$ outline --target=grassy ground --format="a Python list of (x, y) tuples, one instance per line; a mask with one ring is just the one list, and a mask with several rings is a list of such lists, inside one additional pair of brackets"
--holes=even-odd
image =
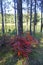
[[(11, 32), (12, 34), (12, 30), (13, 32), (15, 28), (15, 24), (13, 24), (7, 23), (9, 24), (5, 24), (4, 29), (5, 29), (5, 33), (10, 33)], [(27, 27), (29, 32), (30, 30), (30, 21), (27, 26), (27, 23), (23, 23), (23, 30), (24, 32), (27, 31)], [(36, 27), (36, 31), (34, 32), (40, 32), (41, 25), (40, 24), (38, 25), (37, 23)], [(0, 35), (2, 32), (2, 24), (0, 24)], [(34, 28), (34, 25), (32, 25), (32, 32)]]
[[(16, 54), (15, 56), (15, 53), (10, 49), (8, 48), (10, 47), (5, 48), (7, 47), (2, 47), (2, 49), (0, 49), (0, 65), (22, 65), (22, 61), (23, 59), (22, 58), (18, 58)], [(38, 40), (39, 38), (40, 44), (39, 42), (39, 47), (35, 49), (32, 50), (34, 51), (30, 54), (29, 59), (29, 64), (32, 65), (43, 65), (43, 36), (40, 35), (40, 34), (36, 34), (38, 35), (35, 35)]]

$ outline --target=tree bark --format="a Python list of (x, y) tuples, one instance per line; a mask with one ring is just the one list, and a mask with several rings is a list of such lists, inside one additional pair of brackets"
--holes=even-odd
[(4, 35), (4, 21), (3, 10), (2, 4), (2, 0), (1, 1), (1, 9), (2, 21), (2, 32)]
[(32, 0), (31, 0), (31, 4), (30, 7), (31, 5), (30, 10), (30, 34), (32, 34), (31, 28), (32, 18)]
[(18, 35), (21, 36), (23, 32), (23, 27), (22, 16), (22, 0), (17, 0), (17, 9), (18, 21)]
[(28, 4), (29, 6), (29, 0), (27, 0), (27, 32), (28, 30), (28, 23), (29, 13), (29, 9)]
[(34, 33), (35, 35), (35, 31), (36, 21), (36, 0), (34, 0), (35, 2), (35, 7), (34, 11), (35, 9), (34, 13), (35, 11), (34, 16)]
[(41, 1), (41, 32), (42, 34), (43, 22), (43, 1)]
[(17, 27), (16, 22), (17, 24), (16, 19), (16, 11), (17, 7), (16, 9), (16, 4), (15, 0), (14, 1), (14, 9), (15, 19), (15, 23), (14, 21), (15, 25), (16, 33), (17, 35)]

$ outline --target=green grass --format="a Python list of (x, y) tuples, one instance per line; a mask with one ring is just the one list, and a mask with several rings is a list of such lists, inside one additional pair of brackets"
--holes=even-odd
[[(6, 24), (4, 27), (5, 31), (5, 33), (12, 33), (15, 29), (15, 25), (13, 23), (13, 25), (9, 23), (9, 25)], [(27, 27), (27, 24), (25, 23), (23, 23), (23, 31), (26, 32), (24, 31), (30, 31), (30, 26), (29, 23)], [(38, 27), (36, 24), (36, 30), (35, 31), (36, 33), (40, 32), (41, 29), (39, 28), (41, 28), (39, 24)], [(2, 32), (2, 25), (0, 25), (0, 35)], [(33, 24), (32, 27), (32, 32), (34, 28), (33, 29)], [(28, 30), (27, 29), (28, 27)]]

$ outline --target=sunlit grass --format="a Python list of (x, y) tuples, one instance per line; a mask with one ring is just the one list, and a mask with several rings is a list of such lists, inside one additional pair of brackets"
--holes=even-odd
[[(8, 32), (12, 32), (15, 28), (15, 24), (11, 24), (9, 23), (4, 26), (5, 32), (6, 34)], [(30, 25), (29, 24), (31, 23), (28, 23), (28, 26), (27, 23), (23, 23), (23, 31), (26, 32), (24, 31), (30, 31)], [(36, 25), (36, 26), (35, 32), (37, 32), (35, 33), (40, 32), (41, 28), (41, 26), (40, 25)], [(2, 33), (2, 25), (0, 25), (0, 33)], [(34, 30), (34, 26), (32, 24), (32, 32)], [(28, 30), (27, 29), (28, 27)]]

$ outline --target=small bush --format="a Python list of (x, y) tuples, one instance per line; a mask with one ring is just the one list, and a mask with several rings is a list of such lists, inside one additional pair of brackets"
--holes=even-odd
[(10, 43), (12, 47), (12, 48), (16, 53), (17, 51), (18, 56), (28, 57), (28, 56), (32, 51), (32, 43), (37, 44), (38, 44), (38, 41), (31, 36), (26, 37), (22, 37), (16, 36), (14, 38), (13, 36), (10, 40)]

